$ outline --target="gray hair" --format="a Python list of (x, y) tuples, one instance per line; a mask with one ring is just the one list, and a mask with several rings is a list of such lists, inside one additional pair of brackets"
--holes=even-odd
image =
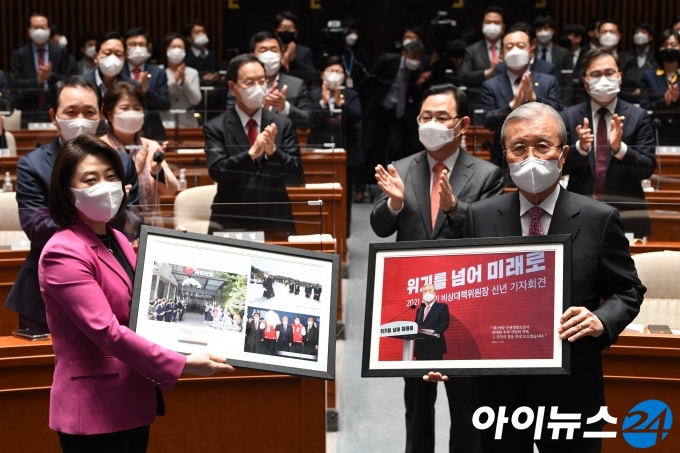
[(567, 145), (567, 133), (565, 124), (560, 114), (552, 107), (546, 104), (535, 102), (529, 102), (518, 107), (509, 114), (505, 120), (501, 130), (500, 141), (503, 148), (505, 147), (506, 133), (507, 126), (511, 123), (517, 121), (533, 121), (548, 117), (554, 119), (557, 124), (557, 134), (561, 145)]

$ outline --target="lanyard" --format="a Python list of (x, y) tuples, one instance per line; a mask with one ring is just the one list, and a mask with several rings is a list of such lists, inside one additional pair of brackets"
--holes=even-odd
[(344, 54), (341, 56), (343, 64), (343, 65), (348, 76), (350, 76), (351, 73), (353, 68), (354, 62), (354, 53), (352, 49), (350, 56), (351, 54), (351, 58), (350, 63), (348, 68)]

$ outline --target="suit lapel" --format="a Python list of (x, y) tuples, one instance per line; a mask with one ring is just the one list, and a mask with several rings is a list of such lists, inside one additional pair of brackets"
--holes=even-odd
[(432, 232), (430, 204), (430, 173), (429, 164), (426, 156), (426, 152), (422, 152), (420, 156), (414, 159), (409, 170), (412, 182), (412, 189), (415, 193), (416, 199), (420, 208), (421, 216), (428, 236), (431, 236)]
[(580, 211), (574, 200), (572, 195), (562, 187), (555, 206), (548, 233), (549, 235), (562, 234), (570, 234), (572, 237), (572, 242), (577, 235), (580, 229), (580, 225), (574, 218)]
[[(459, 148), (459, 154), (455, 164), (449, 175), (449, 181), (451, 185), (453, 194), (458, 198), (474, 174), (474, 171), (470, 168), (474, 162), (466, 152)], [(431, 235), (431, 239), (434, 239), (446, 221), (446, 214), (440, 211), (438, 214), (434, 229)]]
[(47, 149), (45, 157), (46, 161), (50, 168), (53, 168), (54, 163), (56, 159), (56, 154), (60, 148), (59, 137), (55, 139), (47, 145)]
[(244, 149), (249, 149), (250, 145), (243, 126), (239, 117), (234, 108), (232, 108), (227, 110), (227, 114), (225, 116), (225, 120), (228, 124), (226, 126), (227, 133), (232, 135), (235, 142)]
[(498, 237), (513, 236), (522, 236), (521, 222), (519, 213), (520, 209), (519, 198), (519, 192), (515, 191), (511, 196), (507, 197), (504, 203), (498, 209), (500, 215), (494, 223), (495, 230)]
[(499, 77), (499, 81), (501, 90), (501, 95), (505, 101), (505, 105), (509, 104), (513, 100), (514, 96), (512, 87), (509, 78), (506, 72)]
[[(583, 104), (583, 107), (580, 111), (580, 115), (579, 122), (582, 122), (582, 118), (588, 118), (592, 130), (594, 130), (594, 126), (593, 115), (591, 108), (590, 99)], [(587, 156), (588, 161), (592, 176), (595, 178), (595, 157), (593, 152), (589, 152)], [(594, 142), (596, 144), (596, 136)]]

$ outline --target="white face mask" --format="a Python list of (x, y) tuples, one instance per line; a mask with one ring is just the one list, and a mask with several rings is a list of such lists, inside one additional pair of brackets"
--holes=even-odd
[(509, 169), (512, 180), (520, 189), (533, 194), (537, 194), (547, 189), (559, 179), (561, 169), (557, 168), (557, 165), (562, 156), (560, 153), (560, 157), (556, 160), (542, 160), (534, 157), (530, 157), (520, 162), (514, 163), (509, 163)]
[(114, 55), (110, 55), (103, 58), (98, 59), (98, 66), (100, 71), (106, 76), (111, 77), (115, 77), (121, 72), (124, 65), (124, 61)]
[(142, 128), (145, 117), (144, 113), (131, 110), (118, 113), (113, 115), (113, 127), (114, 129), (127, 134), (133, 134), (138, 132)]
[(94, 57), (96, 51), (96, 47), (94, 46), (90, 46), (85, 49), (85, 56), (91, 59)]
[(135, 66), (138, 66), (144, 63), (149, 59), (151, 55), (148, 51), (146, 47), (142, 46), (136, 46), (128, 51), (128, 58), (129, 62)]
[(595, 100), (602, 103), (608, 103), (614, 100), (620, 91), (620, 77), (604, 77), (604, 76), (597, 79), (588, 80), (590, 96)]
[(423, 295), (423, 300), (425, 303), (429, 303), (435, 300), (435, 295), (431, 293), (427, 293)]
[(281, 59), (281, 55), (271, 51), (268, 51), (258, 55), (258, 58), (265, 68), (265, 74), (268, 76), (273, 76), (279, 71)]
[[(248, 109), (255, 109), (259, 108), (262, 104), (266, 96), (266, 91), (264, 87), (259, 85), (254, 85), (254, 86), (244, 89), (239, 90), (244, 104)], [(265, 278), (269, 278), (266, 275)]]
[(168, 50), (166, 54), (168, 61), (173, 64), (179, 64), (183, 62), (186, 55), (186, 53), (183, 49), (175, 47)]
[(527, 66), (529, 62), (529, 54), (526, 50), (515, 47), (504, 55), (503, 60), (508, 68), (514, 70), (519, 70)]
[(452, 142), (452, 141), (461, 134), (454, 134), (456, 128), (450, 129), (434, 120), (419, 126), (418, 130), (419, 134), (419, 139), (428, 151), (437, 151), (447, 144)]
[(551, 42), (553, 38), (554, 34), (552, 31), (544, 30), (543, 31), (537, 32), (536, 35), (537, 39), (540, 43), (545, 45)]
[(64, 120), (62, 120), (55, 116), (57, 123), (58, 123), (60, 135), (63, 141), (67, 141), (77, 137), (84, 133), (95, 134), (98, 128), (99, 120), (90, 120), (83, 118), (79, 118)]
[(649, 38), (648, 34), (641, 32), (634, 34), (634, 43), (637, 45), (644, 45), (648, 44), (649, 40)]
[(209, 43), (209, 39), (206, 34), (201, 33), (195, 36), (193, 41), (194, 45), (195, 45), (199, 47), (203, 47)]
[(45, 29), (31, 29), (29, 33), (31, 39), (36, 45), (41, 46), (48, 41), (50, 35), (50, 31)]
[(402, 41), (402, 47), (404, 47), (408, 44), (414, 41), (408, 38)]
[(343, 83), (344, 79), (344, 75), (334, 72), (330, 73), (326, 73), (323, 77), (329, 90), (334, 90)]
[(107, 222), (116, 215), (119, 209), (124, 195), (122, 181), (113, 181), (111, 182), (103, 182), (84, 189), (78, 189), (70, 188), (75, 197), (75, 208), (88, 218), (95, 221), (103, 222)]
[(421, 60), (410, 59), (406, 58), (404, 63), (407, 69), (411, 71), (416, 71), (421, 65)]
[(353, 46), (355, 45), (358, 38), (358, 35), (354, 33), (350, 33), (345, 37), (345, 41), (348, 46)]
[(599, 41), (602, 46), (607, 47), (613, 47), (619, 44), (619, 37), (614, 34), (610, 32), (608, 32), (600, 36)]
[(502, 30), (501, 25), (495, 24), (484, 24), (482, 32), (487, 39), (491, 40), (495, 40), (500, 37)]
[(68, 43), (68, 39), (63, 35), (59, 38), (58, 42), (59, 46), (60, 46), (63, 48), (67, 47)]

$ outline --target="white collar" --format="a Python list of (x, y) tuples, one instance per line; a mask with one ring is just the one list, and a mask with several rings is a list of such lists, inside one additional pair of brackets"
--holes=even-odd
[(518, 75), (508, 69), (506, 69), (507, 74), (510, 81), (511, 87), (515, 82), (516, 80), (521, 78), (522, 77), (528, 72), (529, 72), (531, 66), (531, 62), (525, 71), (522, 75)]
[(549, 51), (551, 51), (553, 46), (553, 42), (551, 41), (546, 45), (544, 45), (538, 42), (537, 49), (540, 49), (539, 50), (544, 48), (548, 50)]
[[(443, 161), (442, 162), (446, 166), (449, 176), (456, 162), (459, 155), (460, 147), (457, 151)], [(434, 166), (438, 161), (429, 155), (430, 154), (426, 151), (430, 172), (431, 174)]]
[[(237, 114), (242, 123), (243, 127), (246, 128), (247, 124), (251, 118), (249, 115), (239, 108), (237, 104), (234, 105)], [(262, 108), (260, 108), (253, 114), (252, 118), (257, 124), (257, 128), (260, 129), (262, 122)]]
[(199, 49), (193, 46), (190, 46), (193, 53), (196, 57), (200, 57), (205, 54), (206, 55), (208, 54), (207, 49)]
[[(559, 194), (561, 185), (558, 183), (552, 193), (544, 200), (538, 205), (540, 207), (546, 212), (552, 216), (554, 211)], [(531, 207), (535, 207), (535, 205), (525, 198), (523, 194), (520, 191), (519, 195), (520, 205), (520, 217), (527, 213)]]
[(494, 45), (495, 46), (497, 51), (500, 51), (500, 44), (499, 46), (500, 40), (496, 41), (496, 43), (491, 43), (488, 39), (484, 39), (485, 42), (487, 50), (490, 50), (492, 45)]
[(138, 66), (134, 66), (133, 64), (128, 61), (127, 63), (128, 65), (129, 71), (131, 76), (133, 76), (133, 70), (136, 68), (138, 68), (142, 73), (145, 69), (145, 63), (142, 63), (142, 64)]
[[(617, 105), (618, 97), (616, 97), (611, 103), (604, 107), (608, 110), (611, 115), (613, 115), (615, 111)], [(601, 106), (597, 104), (591, 99), (591, 108), (593, 116), (593, 117), (598, 114), (599, 109), (602, 108)]]

